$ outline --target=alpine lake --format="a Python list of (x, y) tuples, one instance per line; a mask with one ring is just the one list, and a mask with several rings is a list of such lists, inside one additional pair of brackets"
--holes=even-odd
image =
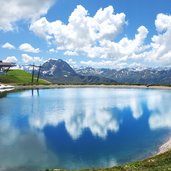
[(153, 155), (157, 153), (159, 148), (171, 135), (171, 90), (131, 88), (56, 88), (52, 89), (40, 89), (20, 90), (7, 93), (0, 93), (0, 171), (39, 171), (48, 168), (75, 169), (110, 167), (145, 158)]

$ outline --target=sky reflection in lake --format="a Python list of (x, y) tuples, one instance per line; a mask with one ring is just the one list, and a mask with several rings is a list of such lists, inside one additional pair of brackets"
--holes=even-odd
[(171, 95), (171, 91), (165, 90), (135, 89), (89, 88), (68, 88), (64, 89), (53, 89), (29, 90), (11, 93), (4, 97), (0, 98), (0, 170), (9, 170), (12, 168), (23, 170), (38, 170), (42, 168), (80, 168), (107, 167), (143, 158), (154, 153), (161, 144), (170, 136), (171, 130), (171, 108), (170, 103)]

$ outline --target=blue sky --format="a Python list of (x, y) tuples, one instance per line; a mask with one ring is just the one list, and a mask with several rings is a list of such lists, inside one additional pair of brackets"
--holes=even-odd
[(8, 2), (0, 0), (0, 19), (0, 36), (1, 60), (11, 62), (15, 62), (19, 64), (42, 63), (50, 58), (63, 59), (75, 67), (86, 66), (116, 68), (131, 67), (146, 67), (171, 66), (171, 2), (170, 0), (136, 0), (74, 0), (70, 1), (66, 0), (8, 0)]

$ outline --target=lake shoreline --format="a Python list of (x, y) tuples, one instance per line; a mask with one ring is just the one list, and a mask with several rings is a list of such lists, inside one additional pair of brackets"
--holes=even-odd
[(165, 143), (160, 146), (156, 155), (159, 154), (165, 153), (166, 152), (170, 150), (171, 150), (171, 137), (165, 141)]
[(103, 85), (105, 84), (97, 85), (92, 85), (94, 84), (86, 85), (63, 85), (57, 84), (53, 84), (51, 85), (23, 85), (25, 86), (21, 85), (14, 85), (15, 89), (32, 89), (37, 88), (35, 89), (40, 88), (138, 88), (153, 89), (166, 89), (171, 90), (171, 87), (169, 86), (155, 86), (157, 85), (153, 86), (139, 85), (121, 85), (123, 84), (119, 85)]
[(93, 84), (77, 84), (79, 85), (73, 84), (57, 84), (41, 85), (20, 85), (10, 84), (6, 84), (0, 83), (0, 89), (1, 90), (5, 88), (1, 88), (2, 87), (6, 87), (4, 86), (16, 89), (34, 89), (34, 88), (36, 89), (43, 88), (41, 89), (46, 88), (137, 88), (154, 89), (166, 89), (171, 90), (171, 86), (159, 85), (137, 85), (117, 84), (113, 85), (101, 84), (97, 85)]

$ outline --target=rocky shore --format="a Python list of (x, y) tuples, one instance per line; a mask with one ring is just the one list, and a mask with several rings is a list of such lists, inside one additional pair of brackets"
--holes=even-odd
[(164, 153), (165, 152), (171, 149), (171, 136), (164, 144), (159, 147), (158, 154)]
[(90, 85), (86, 84), (80, 85), (73, 84), (75, 85), (69, 84), (64, 85), (56, 84), (52, 84), (48, 85), (23, 85), (25, 86), (21, 85), (17, 85), (16, 84), (15, 89), (24, 89), (41, 88), (146, 88), (151, 89), (149, 88), (156, 89), (170, 89), (171, 91), (171, 86), (154, 86), (138, 85), (109, 85), (101, 84), (97, 85), (91, 84), (93, 85), (89, 84)]

